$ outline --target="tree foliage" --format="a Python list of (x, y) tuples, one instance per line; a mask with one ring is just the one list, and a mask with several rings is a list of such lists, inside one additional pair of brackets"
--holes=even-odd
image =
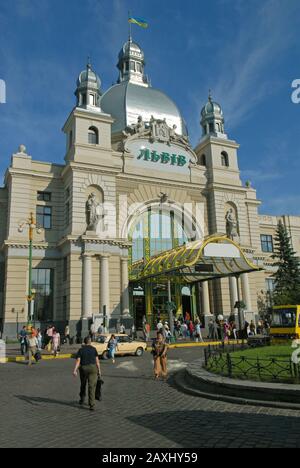
[(274, 253), (273, 257), (276, 261), (277, 272), (273, 276), (275, 280), (274, 303), (277, 305), (289, 305), (300, 304), (300, 263), (292, 246), (291, 239), (284, 224), (280, 221), (276, 232)]

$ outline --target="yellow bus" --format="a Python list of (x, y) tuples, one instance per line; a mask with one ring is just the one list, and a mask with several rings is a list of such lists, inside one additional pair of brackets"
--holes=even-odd
[(275, 306), (273, 307), (271, 327), (270, 332), (271, 336), (275, 341), (279, 340), (296, 339), (300, 339), (300, 305), (289, 305), (287, 306)]

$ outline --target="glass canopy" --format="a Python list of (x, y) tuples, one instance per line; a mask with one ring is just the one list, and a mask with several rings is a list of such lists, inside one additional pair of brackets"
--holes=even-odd
[(143, 260), (137, 261), (132, 264), (130, 275), (131, 281), (144, 281), (155, 278), (159, 279), (159, 282), (171, 281), (178, 283), (192, 283), (225, 277), (234, 276), (242, 274), (261, 270), (260, 265), (255, 265), (248, 259), (240, 246), (233, 241), (224, 236), (222, 237), (210, 237), (200, 241), (196, 241), (165, 252), (161, 254), (154, 256), (147, 262)]

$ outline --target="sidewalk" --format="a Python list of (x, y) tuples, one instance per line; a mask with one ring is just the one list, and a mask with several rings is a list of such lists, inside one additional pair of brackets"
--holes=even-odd
[[(63, 345), (59, 354), (55, 357), (52, 353), (45, 350), (41, 352), (43, 360), (66, 359), (70, 359), (74, 358), (81, 346), (80, 344), (70, 346), (68, 345)], [(0, 359), (0, 363), (7, 363), (22, 362), (26, 361), (26, 358), (22, 357), (20, 351), (20, 346), (13, 344), (8, 344), (6, 347), (6, 358)], [(211, 345), (215, 345), (222, 344), (222, 341), (214, 342), (207, 340), (203, 342), (197, 342), (189, 340), (180, 340), (175, 343), (169, 345), (169, 349), (174, 349), (198, 347), (202, 348)], [(243, 342), (239, 340), (240, 341), (231, 341), (226, 344), (240, 344)], [(147, 351), (151, 351), (151, 347), (152, 341), (148, 342), (148, 347)]]

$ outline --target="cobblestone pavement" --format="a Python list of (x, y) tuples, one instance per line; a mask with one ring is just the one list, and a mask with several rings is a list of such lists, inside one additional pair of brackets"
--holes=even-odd
[[(90, 413), (87, 408), (80, 408), (77, 403), (79, 382), (72, 377), (72, 373), (74, 362), (70, 360), (43, 362), (29, 369), (23, 364), (12, 364), (0, 365), (0, 447), (75, 447), (118, 448), (138, 447), (147, 448), (240, 447), (300, 447), (300, 412), (247, 406), (241, 406), (207, 400), (182, 394), (172, 384), (172, 378), (167, 382), (155, 382), (152, 377), (151, 355), (147, 353), (143, 358), (129, 357), (118, 359), (115, 366), (110, 362), (103, 362), (102, 367), (105, 381), (103, 402), (99, 403), (95, 413)], [(170, 350), (170, 368), (174, 371), (183, 367), (186, 363), (199, 358), (201, 351), (197, 349)]]

